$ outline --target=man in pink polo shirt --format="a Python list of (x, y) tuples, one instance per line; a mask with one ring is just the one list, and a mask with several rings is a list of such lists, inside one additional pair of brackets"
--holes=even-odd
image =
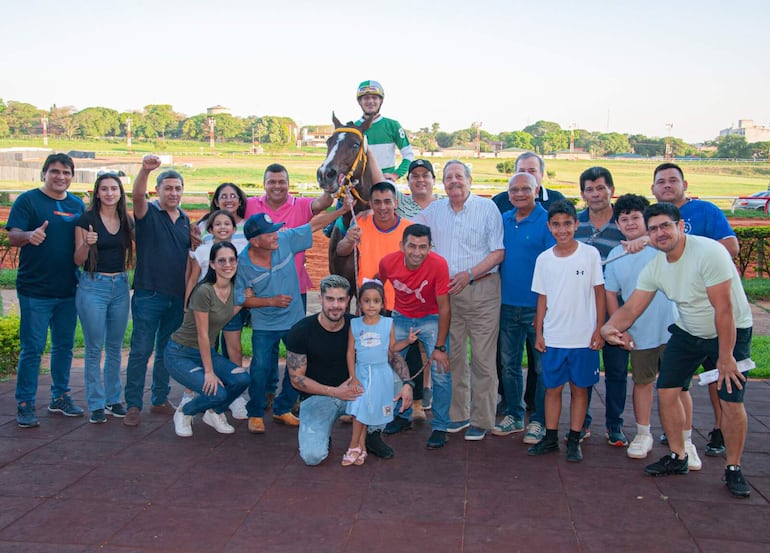
[[(285, 222), (285, 228), (295, 228), (308, 223), (313, 216), (328, 208), (332, 202), (332, 197), (325, 191), (317, 198), (294, 197), (289, 192), (289, 178), (287, 170), (283, 165), (275, 163), (268, 166), (265, 171), (264, 180), (265, 195), (249, 198), (246, 205), (245, 220), (256, 213), (267, 213), (274, 222)], [(305, 251), (296, 253), (295, 262), (300, 282), (300, 289), (302, 301), (306, 310), (307, 302), (307, 290), (313, 286), (305, 266)]]

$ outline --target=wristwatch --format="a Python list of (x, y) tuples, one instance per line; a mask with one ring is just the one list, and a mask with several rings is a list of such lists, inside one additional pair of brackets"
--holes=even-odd
[(445, 353), (447, 350), (446, 346), (444, 345), (436, 345), (433, 349)]

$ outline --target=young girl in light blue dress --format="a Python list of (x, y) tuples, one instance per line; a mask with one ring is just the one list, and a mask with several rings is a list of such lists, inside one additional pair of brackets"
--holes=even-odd
[(410, 332), (408, 339), (396, 342), (392, 319), (381, 315), (384, 304), (384, 289), (380, 281), (365, 281), (359, 290), (358, 303), (362, 316), (352, 320), (348, 343), (347, 362), (351, 380), (350, 385), (362, 389), (363, 394), (349, 403), (346, 412), (354, 417), (352, 435), (349, 447), (342, 460), (342, 466), (362, 465), (366, 458), (365, 439), (368, 425), (385, 425), (393, 419), (394, 399), (394, 378), (392, 370), (388, 362), (389, 352), (400, 351), (417, 340), (417, 332)]

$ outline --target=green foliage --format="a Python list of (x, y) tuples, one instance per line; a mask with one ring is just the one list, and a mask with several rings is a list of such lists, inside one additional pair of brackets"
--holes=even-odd
[(515, 160), (505, 160), (505, 161), (498, 163), (496, 166), (497, 171), (503, 174), (511, 174), (515, 172)]
[(718, 142), (717, 157), (721, 158), (736, 159), (742, 159), (751, 158), (753, 154), (753, 149), (746, 141), (745, 137), (738, 135), (729, 134), (720, 138)]
[(77, 112), (73, 117), (73, 125), (77, 128), (76, 135), (83, 137), (105, 137), (118, 135), (121, 131), (121, 127), (119, 118), (119, 114), (116, 110), (100, 107), (91, 107)]
[(749, 268), (753, 268), (759, 277), (770, 274), (770, 252), (768, 248), (770, 233), (770, 227), (737, 227), (735, 231), (739, 241), (740, 249), (736, 261), (740, 273), (743, 277)]
[(742, 278), (742, 284), (748, 299), (752, 302), (756, 302), (761, 301), (766, 302), (770, 302), (770, 278)]
[(10, 374), (14, 374), (16, 370), (20, 348), (20, 317), (14, 314), (10, 314), (6, 316), (0, 316), (0, 376), (6, 376)]
[(546, 170), (546, 174), (549, 179), (555, 179), (555, 178), (557, 174), (555, 170)]

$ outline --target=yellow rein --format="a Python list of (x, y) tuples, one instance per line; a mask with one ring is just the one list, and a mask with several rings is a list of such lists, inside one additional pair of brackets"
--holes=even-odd
[(359, 150), (350, 169), (344, 178), (346, 182), (340, 186), (337, 196), (339, 198), (344, 197), (348, 188), (354, 197), (365, 205), (369, 203), (361, 197), (352, 181), (353, 176), (360, 162), (362, 166), (362, 179), (366, 168), (367, 160), (366, 153), (368, 147), (366, 137), (358, 128), (352, 127), (341, 127), (336, 129), (333, 134), (344, 132), (350, 132), (358, 136), (361, 140), (362, 146)]

